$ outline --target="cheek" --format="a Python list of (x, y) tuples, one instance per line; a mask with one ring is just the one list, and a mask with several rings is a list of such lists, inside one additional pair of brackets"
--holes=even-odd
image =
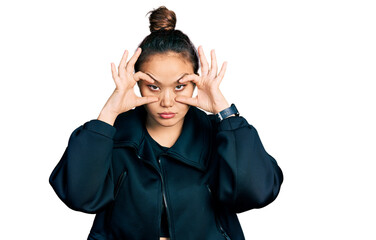
[(150, 104), (145, 104), (143, 105), (148, 113), (149, 116), (153, 116), (157, 114), (155, 113), (158, 112), (158, 103), (148, 103)]

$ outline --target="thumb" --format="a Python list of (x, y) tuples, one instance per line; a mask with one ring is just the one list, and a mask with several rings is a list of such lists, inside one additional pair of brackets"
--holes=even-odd
[(158, 101), (158, 98), (156, 97), (137, 97), (136, 102), (136, 106), (138, 106), (154, 102)]
[(190, 97), (181, 96), (177, 96), (175, 99), (175, 101), (190, 105), (197, 107), (198, 106), (197, 101), (197, 97), (194, 98)]

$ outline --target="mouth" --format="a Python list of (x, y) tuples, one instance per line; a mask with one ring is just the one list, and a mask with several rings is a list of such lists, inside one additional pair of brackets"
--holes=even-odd
[(174, 117), (175, 115), (175, 113), (171, 112), (162, 112), (164, 113), (159, 113), (160, 117), (165, 118), (163, 119), (168, 119)]

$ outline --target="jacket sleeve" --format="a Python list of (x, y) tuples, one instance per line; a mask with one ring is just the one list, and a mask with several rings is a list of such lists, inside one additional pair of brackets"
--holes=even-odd
[(116, 132), (116, 128), (109, 124), (100, 120), (94, 119), (87, 122), (74, 130), (70, 137), (66, 148), (61, 159), (53, 170), (49, 178), (49, 182), (60, 199), (71, 209), (88, 213), (96, 213), (102, 209), (106, 204), (114, 200), (114, 184), (111, 165), (113, 142), (113, 137)]
[(217, 187), (216, 192), (218, 200), (237, 213), (240, 213), (255, 208), (260, 208), (265, 206), (272, 202), (278, 196), (283, 179), (283, 174), (275, 159), (270, 155), (265, 150), (256, 129), (246, 121), (246, 119), (240, 116), (234, 116), (222, 120), (217, 126), (217, 130), (215, 138), (217, 150)]

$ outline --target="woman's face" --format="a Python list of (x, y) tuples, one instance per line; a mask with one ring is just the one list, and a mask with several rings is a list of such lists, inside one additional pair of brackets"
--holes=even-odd
[(187, 61), (178, 54), (176, 53), (170, 52), (168, 53), (152, 55), (147, 62), (143, 63), (139, 70), (152, 77), (155, 81), (153, 85), (148, 82), (143, 80), (138, 81), (140, 90), (142, 96), (156, 96), (160, 99), (156, 102), (155, 102), (144, 105), (145, 108), (148, 114), (147, 119), (148, 123), (151, 127), (160, 125), (166, 127), (171, 127), (177, 124), (182, 124), (185, 116), (189, 108), (189, 105), (181, 103), (175, 101), (175, 97), (179, 95), (188, 97), (192, 97), (194, 89), (194, 84), (191, 82), (181, 84), (177, 81), (187, 74), (193, 74), (193, 68), (191, 63)]

